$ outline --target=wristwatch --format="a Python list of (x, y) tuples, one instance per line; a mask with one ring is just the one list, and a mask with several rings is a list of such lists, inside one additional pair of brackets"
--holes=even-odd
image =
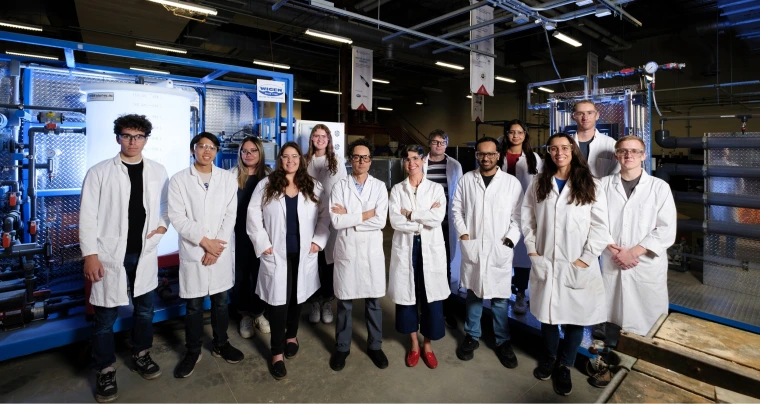
[(508, 247), (513, 249), (514, 248), (514, 244), (513, 243), (509, 238), (505, 238), (503, 242), (503, 246), (504, 245)]

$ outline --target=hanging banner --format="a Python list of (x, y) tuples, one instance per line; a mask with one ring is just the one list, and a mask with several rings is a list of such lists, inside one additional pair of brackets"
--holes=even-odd
[(260, 79), (257, 79), (257, 101), (284, 103), (285, 101), (285, 82)]
[(352, 46), (352, 67), (351, 100), (351, 109), (363, 111), (372, 111), (372, 97), (373, 89), (372, 85), (373, 69), (373, 51), (368, 49)]
[(484, 96), (481, 94), (472, 94), (471, 103), (471, 120), (474, 122), (484, 122)]
[[(472, 93), (493, 96), (494, 92), (494, 62), (493, 58), (474, 52), (470, 52), (470, 88)], [(483, 6), (471, 11), (470, 12), (470, 25), (472, 26), (493, 19), (493, 7), (489, 6)], [(470, 39), (472, 40), (494, 35), (493, 23), (484, 27), (470, 31)], [(494, 38), (489, 40), (481, 41), (470, 45), (471, 48), (491, 53), (494, 53)], [(480, 0), (470, 0), (472, 4)]]

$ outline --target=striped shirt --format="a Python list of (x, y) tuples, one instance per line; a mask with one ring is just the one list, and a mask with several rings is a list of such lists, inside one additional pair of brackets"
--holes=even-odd
[[(433, 161), (428, 159), (428, 166), (426, 176), (426, 178), (441, 185), (444, 189), (444, 193), (447, 199), (447, 207), (448, 205), (448, 180), (446, 172), (447, 162), (447, 157), (444, 155), (444, 159), (440, 161)], [(443, 220), (443, 224), (447, 224), (447, 213)], [(448, 208), (447, 211), (448, 214)]]

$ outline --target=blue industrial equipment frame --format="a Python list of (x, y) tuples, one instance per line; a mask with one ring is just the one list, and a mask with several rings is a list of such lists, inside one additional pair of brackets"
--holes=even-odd
[[(231, 72), (267, 78), (285, 83), (286, 103), (286, 135), (284, 140), (280, 137), (281, 104), (277, 102), (275, 119), (277, 131), (273, 135), (278, 146), (293, 139), (293, 100), (294, 76), (290, 74), (164, 55), (28, 35), (0, 31), (0, 40), (63, 49), (65, 60), (59, 62), (45, 60), (46, 64), (81, 72), (153, 77), (178, 81), (183, 83), (198, 84), (199, 106), (199, 131), (205, 130), (205, 91), (207, 85), (256, 94), (256, 85), (244, 83), (216, 80), (223, 75)], [(66, 313), (53, 315), (46, 320), (27, 324), (24, 328), (0, 333), (0, 361), (62, 346), (88, 339), (91, 325), (86, 321), (83, 308), (75, 308)], [(211, 70), (202, 78), (172, 74), (153, 74), (120, 68), (85, 64), (76, 64), (74, 55), (75, 51), (127, 58)], [(154, 299), (156, 303), (154, 323), (184, 315), (185, 311), (184, 303), (166, 303), (159, 299)], [(120, 307), (118, 319), (114, 326), (115, 333), (131, 328), (131, 306)], [(38, 197), (75, 196), (81, 193), (81, 189), (38, 190)], [(24, 74), (23, 99), (28, 105), (33, 99), (31, 74)], [(2, 55), (1, 61), (17, 60), (23, 62), (35, 62), (37, 58)], [(25, 136), (29, 128), (40, 125), (25, 120), (21, 133)], [(257, 102), (253, 102), (255, 125), (260, 123)], [(82, 127), (84, 124), (68, 123), (62, 127), (73, 126)], [(25, 209), (24, 221), (29, 222), (29, 211)], [(210, 304), (207, 298), (204, 303), (204, 309), (208, 309)], [(28, 181), (27, 174), (24, 170), (22, 181)], [(30, 236), (26, 233), (24, 242), (30, 242)], [(26, 111), (17, 111), (23, 115)]]

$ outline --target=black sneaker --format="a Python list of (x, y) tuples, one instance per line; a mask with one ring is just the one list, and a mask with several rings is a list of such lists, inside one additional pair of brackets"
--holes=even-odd
[(287, 375), (287, 371), (283, 360), (280, 360), (275, 363), (270, 365), (270, 373), (276, 380), (280, 380), (284, 379)]
[(284, 352), (284, 356), (286, 359), (290, 359), (294, 358), (297, 354), (299, 350), (299, 344), (297, 343), (291, 342), (287, 342), (286, 345)]
[(479, 346), (479, 342), (471, 336), (467, 334), (464, 340), (461, 342), (456, 351), (456, 355), (460, 360), (467, 361), (472, 360), (474, 356), (474, 352)]
[(223, 345), (218, 347), (214, 346), (212, 353), (213, 356), (217, 357), (221, 357), (229, 363), (234, 364), (239, 362), (244, 359), (244, 354), (239, 350), (235, 348), (228, 341)]
[(186, 351), (181, 362), (177, 366), (174, 371), (174, 378), (185, 378), (191, 376), (193, 373), (195, 365), (200, 361), (202, 357), (202, 353), (200, 351), (196, 352), (192, 352)]
[(509, 341), (507, 341), (502, 344), (496, 347), (496, 353), (501, 363), (504, 367), (512, 369), (518, 367), (518, 361)]
[(569, 395), (572, 391), (571, 373), (569, 368), (563, 365), (557, 365), (552, 374), (553, 388), (557, 394), (565, 396)]
[(599, 323), (601, 324), (597, 324), (592, 327), (592, 335), (593, 339), (604, 341), (606, 338), (606, 323)]
[(389, 364), (388, 359), (384, 352), (380, 349), (376, 350), (368, 349), (368, 355), (375, 365), (377, 367), (380, 369), (384, 369), (388, 367)]
[(340, 371), (345, 367), (346, 359), (349, 355), (350, 351), (345, 352), (337, 351), (331, 356), (330, 362), (330, 368), (335, 371)]
[(145, 379), (149, 380), (154, 379), (160, 376), (162, 372), (160, 368), (152, 359), (148, 351), (146, 354), (140, 357), (133, 356), (132, 359), (133, 366), (131, 369), (132, 371), (137, 372)]
[(118, 391), (117, 384), (115, 380), (116, 371), (115, 370), (105, 373), (97, 373), (96, 392), (95, 398), (97, 402), (102, 403), (112, 402), (118, 398)]
[(537, 367), (534, 369), (533, 374), (537, 379), (542, 380), (548, 380), (552, 376), (554, 369), (556, 365), (556, 358), (548, 357)]

